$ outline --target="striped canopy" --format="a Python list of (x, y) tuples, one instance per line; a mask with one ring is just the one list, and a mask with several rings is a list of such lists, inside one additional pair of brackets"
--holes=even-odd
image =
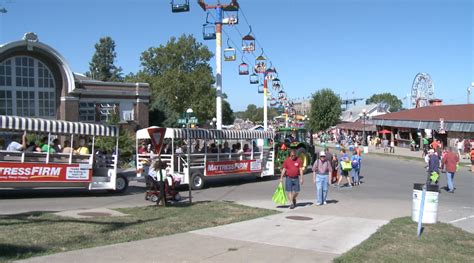
[(218, 130), (196, 129), (172, 128), (167, 128), (165, 137), (172, 137), (178, 139), (187, 139), (187, 131), (189, 131), (191, 139), (250, 139), (262, 139), (273, 138), (273, 131), (251, 130)]
[(117, 137), (118, 135), (118, 127), (114, 126), (86, 123), (52, 120), (34, 118), (0, 115), (0, 129), (14, 131), (22, 131), (44, 133), (63, 134), (86, 135), (98, 136)]

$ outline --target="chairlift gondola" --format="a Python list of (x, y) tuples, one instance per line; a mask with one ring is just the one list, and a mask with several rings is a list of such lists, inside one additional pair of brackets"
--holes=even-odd
[(252, 31), (251, 26), (250, 27), (249, 25), (250, 31), (247, 35), (242, 38), (242, 50), (245, 52), (251, 53), (251, 52), (255, 51), (255, 39), (252, 35)]
[(262, 51), (261, 55), (258, 56), (255, 61), (255, 72), (258, 73), (265, 73), (266, 71), (266, 59), (263, 55), (263, 48)]
[(223, 51), (224, 57), (224, 61), (235, 61), (236, 59), (236, 52), (235, 48), (231, 47), (229, 43), (229, 39), (227, 39), (227, 41), (228, 47), (224, 49), (224, 53)]
[(271, 98), (270, 102), (270, 106), (273, 107), (279, 106), (277, 105), (279, 104), (276, 98)]
[(281, 83), (279, 79), (278, 78), (274, 78), (272, 81), (272, 88), (275, 90), (280, 90), (281, 88)]
[(189, 12), (190, 10), (189, 0), (171, 0), (171, 4), (172, 12), (175, 13), (185, 12)]
[(238, 13), (239, 7), (238, 5), (230, 4), (223, 8), (223, 17), (222, 22), (223, 24), (232, 25), (238, 24)]
[(286, 93), (282, 90), (280, 91), (279, 92), (278, 96), (281, 101), (283, 101), (287, 100), (286, 95)]
[(259, 82), (259, 78), (257, 74), (253, 73), (254, 74), (251, 74), (249, 78), (250, 82), (250, 84), (258, 84)]
[(267, 80), (271, 80), (272, 82), (277, 76), (277, 72), (275, 68), (271, 66), (271, 61), (270, 64), (270, 68), (269, 66), (265, 73)]
[(262, 84), (258, 85), (258, 92), (259, 94), (263, 94), (264, 92), (264, 86), (265, 85)]
[(239, 66), (239, 75), (249, 75), (249, 67), (247, 63), (246, 65), (246, 63), (242, 61), (242, 62)]
[(216, 31), (215, 26), (214, 24), (209, 22), (209, 14), (208, 12), (206, 18), (206, 22), (207, 23), (203, 24), (203, 39), (206, 40), (212, 40), (216, 39)]

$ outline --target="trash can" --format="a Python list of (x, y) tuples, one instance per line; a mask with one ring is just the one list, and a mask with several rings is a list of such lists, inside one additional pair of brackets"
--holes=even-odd
[(369, 147), (368, 146), (364, 146), (363, 149), (364, 154), (367, 154), (369, 151)]
[[(426, 194), (424, 202), (424, 205), (422, 221), (423, 224), (432, 224), (437, 223), (438, 204), (439, 198), (439, 185), (428, 185), (427, 187)], [(412, 211), (412, 219), (414, 222), (418, 222), (423, 188), (424, 184), (415, 183), (413, 188)]]

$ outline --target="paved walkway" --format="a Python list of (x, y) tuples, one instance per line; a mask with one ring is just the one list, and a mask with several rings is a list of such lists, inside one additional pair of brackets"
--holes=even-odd
[[(18, 262), (43, 262), (47, 263), (62, 262), (162, 262), (165, 258), (167, 262), (309, 262), (331, 262), (334, 258), (356, 246), (373, 234), (381, 226), (389, 221), (385, 220), (325, 214), (335, 208), (334, 203), (319, 207), (312, 206), (298, 207), (294, 210), (282, 209), (283, 213), (247, 221), (163, 237), (67, 252), (24, 260)], [(359, 226), (351, 228), (343, 228), (348, 225)], [(340, 236), (334, 234), (346, 229)]]
[[(349, 198), (345, 199), (341, 198), (337, 204), (333, 203), (323, 206), (317, 206), (311, 205), (313, 200), (299, 200), (300, 206), (293, 210), (278, 208), (282, 213), (252, 220), (184, 233), (156, 238), (87, 249), (73, 251), (28, 259), (21, 262), (107, 262), (261, 262), (330, 262), (335, 258), (359, 244), (392, 218), (403, 216), (409, 216), (411, 209), (411, 202), (386, 198)], [(274, 205), (269, 199), (240, 201), (241, 204), (275, 209)], [(420, 157), (421, 152), (412, 152), (406, 149), (396, 148), (395, 154), (386, 154), (401, 156)], [(383, 153), (383, 151), (370, 146), (369, 152)], [(449, 208), (445, 207), (443, 211)]]

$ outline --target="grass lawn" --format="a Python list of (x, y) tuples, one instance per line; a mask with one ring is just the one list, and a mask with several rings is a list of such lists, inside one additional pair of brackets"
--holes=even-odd
[(334, 260), (334, 262), (474, 262), (474, 235), (452, 225), (443, 223), (439, 223), (431, 225), (425, 224), (420, 240), (417, 236), (417, 223), (411, 221), (411, 217), (395, 218), (389, 223), (383, 226), (367, 240)]
[(90, 219), (79, 219), (60, 217), (46, 212), (30, 213), (18, 215), (0, 216), (0, 258), (1, 262), (66, 251), (144, 239), (167, 235), (252, 219), (277, 213), (276, 211), (248, 207), (227, 202), (199, 202), (190, 206), (184, 205), (178, 206), (158, 207), (154, 206), (116, 209), (121, 212), (130, 215), (119, 217), (97, 217)]

